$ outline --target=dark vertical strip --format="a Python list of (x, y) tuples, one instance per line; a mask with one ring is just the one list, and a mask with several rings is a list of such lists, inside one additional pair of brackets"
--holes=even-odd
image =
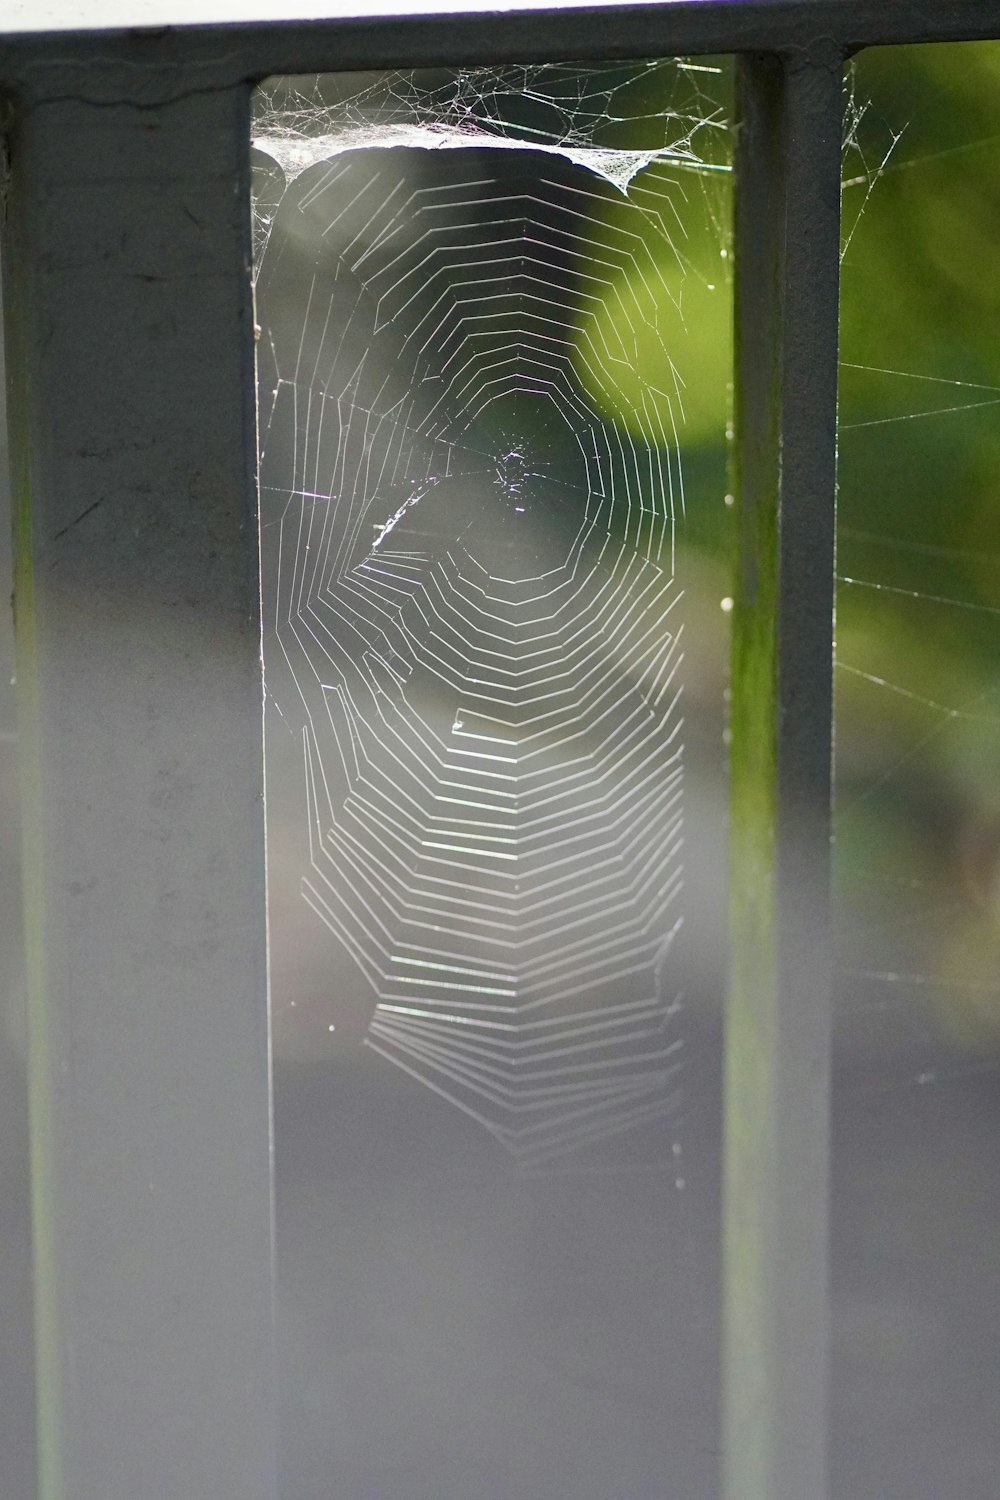
[(840, 176), (843, 58), (831, 48), (789, 57), (745, 57), (737, 65), (735, 235), (735, 470), (739, 547), (733, 618), (732, 709), (731, 980), (727, 1014), (726, 1073), (724, 1444), (725, 1500), (821, 1500), (826, 1492), (829, 1110), (831, 971), (829, 904)]
[(5, 206), (4, 285), (14, 517), (17, 690), (23, 797), (40, 1500), (273, 1500), (273, 1262), (265, 928), (259, 581), (253, 461), (253, 341), (249, 270), (249, 129), (247, 88), (192, 89), (159, 106), (142, 97), (103, 106), (66, 94), (60, 77), (15, 110)]

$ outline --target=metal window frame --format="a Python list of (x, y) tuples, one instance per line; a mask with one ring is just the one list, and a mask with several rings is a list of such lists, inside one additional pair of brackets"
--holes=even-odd
[[(264, 846), (248, 167), (250, 90), (269, 73), (737, 53), (735, 442), (740, 548), (733, 620), (733, 973), (727, 1012), (723, 1485), (726, 1500), (823, 1500), (825, 1459), (830, 963), (828, 929), (840, 154), (843, 61), (862, 46), (1000, 37), (1000, 6), (980, 0), (677, 0), (673, 3), (550, 10), (7, 36), (0, 41), (0, 90), (8, 100), (4, 205), (4, 287), (15, 530), (15, 601), (25, 844), (41, 1500), (273, 1500), (275, 1492), (271, 1126), (265, 959)], [(91, 641), (112, 642), (112, 658), (94, 662)], [(129, 630), (140, 600), (149, 629)]]

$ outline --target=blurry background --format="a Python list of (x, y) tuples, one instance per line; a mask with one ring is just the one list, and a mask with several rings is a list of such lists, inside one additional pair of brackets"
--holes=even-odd
[(1000, 1457), (1000, 1181), (996, 1166), (1000, 1144), (1000, 839), (1000, 346), (997, 317), (1000, 293), (1000, 48), (968, 45), (865, 53), (856, 65), (857, 143), (846, 155), (837, 642), (835, 876), (840, 973), (837, 998), (834, 1136), (834, 1491), (837, 1496), (915, 1500), (951, 1494), (979, 1500), (996, 1494)]
[[(267, 241), (256, 291), (260, 338), (267, 763), (284, 1487), (289, 1496), (420, 1500), (475, 1496), (711, 1496), (716, 1488), (720, 1005), (725, 967), (725, 430), (728, 333), (726, 75), (708, 61), (689, 69), (670, 63), (272, 81), (260, 101), (258, 237)], [(467, 846), (489, 838), (490, 812), (447, 863), (411, 845), (441, 815), (426, 785), (483, 801), (452, 761), (455, 701), (473, 722), (511, 738), (503, 768), (514, 793), (520, 908), (499, 891), (489, 917), (510, 939), (516, 1064), (488, 1050), (489, 1032), (437, 1023), (460, 983), (431, 962), (456, 920), (441, 885), (489, 902), (498, 882)], [(604, 849), (656, 827), (659, 808), (636, 799), (633, 749), (614, 750), (625, 713), (646, 774), (666, 783), (669, 735), (683, 715), (684, 890), (662, 911), (674, 871), (662, 847), (618, 850), (610, 873)], [(564, 936), (597, 883), (604, 898), (587, 916), (588, 964), (614, 963), (617, 921), (634, 922), (624, 961), (591, 993), (578, 974), (539, 1011), (525, 961), (562, 974)], [(680, 711), (655, 714), (656, 688), (611, 625), (651, 590), (679, 598), (667, 614), (627, 616), (657, 657), (683, 623)], [(557, 625), (519, 633), (521, 591), (543, 620), (586, 511), (596, 522), (570, 572), (569, 643), (556, 665), (581, 683), (568, 700), (542, 648)], [(597, 1064), (628, 1091), (624, 1106), (575, 1092), (590, 1074), (594, 1033), (560, 1029), (541, 1057), (531, 1021), (568, 1028), (590, 1005), (603, 1038), (628, 1014), (628, 1056)], [(329, 856), (310, 869), (301, 737), (305, 708), (314, 780), (333, 789), (317, 833)], [(413, 941), (395, 906), (424, 915), (422, 990), (402, 993), (386, 959)], [(502, 456), (512, 440), (524, 457), (523, 514), (506, 515)], [(405, 680), (397, 728), (397, 685), (387, 678), (372, 710), (364, 662), (369, 652)], [(669, 146), (669, 160), (640, 162), (627, 194), (599, 172)], [(382, 759), (389, 749), (401, 807), (380, 829)], [(384, 1016), (419, 1012), (415, 1033), (386, 1048)], [(529, 836), (537, 806), (559, 813), (539, 857)], [(654, 978), (648, 956), (681, 914), (685, 924)], [(355, 953), (303, 903), (303, 875)], [(446, 955), (458, 966), (484, 962), (476, 932)], [(349, 694), (355, 717), (324, 699), (314, 673)], [(276, 205), (276, 162), (306, 166)], [(477, 1023), (484, 996), (467, 980), (458, 1011)], [(562, 1101), (554, 1137), (538, 1084), (544, 1079)], [(393, 626), (392, 606), (408, 587), (421, 608)], [(414, 778), (411, 732), (428, 743), (426, 776)], [(685, 481), (665, 467), (675, 419)], [(548, 930), (533, 938), (529, 915), (544, 895)], [(481, 661), (477, 608), (495, 631)], [(341, 766), (342, 743), (362, 760), (363, 777)], [(674, 500), (677, 566), (663, 514)], [(632, 1008), (656, 996), (653, 1028)], [(448, 456), (430, 449), (428, 428), (449, 441)], [(663, 572), (638, 570), (649, 545)], [(553, 715), (541, 743), (531, 714)], [(351, 446), (363, 415), (366, 451)], [(493, 149), (497, 138), (536, 149)], [(329, 561), (348, 548), (346, 574)], [(577, 156), (539, 154), (553, 143)]]
[[(1000, 290), (1000, 48), (971, 46), (869, 53), (858, 59), (845, 165), (836, 860), (839, 949), (835, 1075), (833, 1495), (839, 1500), (995, 1500), (1000, 1462), (1000, 1188), (996, 1166), (1000, 1138), (1000, 746), (1000, 546), (997, 541), (1000, 380), (996, 311)], [(730, 549), (724, 496), (728, 302), (718, 271), (726, 221), (722, 189), (685, 222), (689, 260), (683, 447), (688, 507), (680, 566), (690, 598), (685, 684), (687, 758), (702, 814), (690, 851), (686, 909), (701, 916), (688, 986), (692, 1020), (677, 1137), (683, 1141), (685, 1190), (675, 1170), (526, 1181), (500, 1170), (490, 1150), (425, 1097), (364, 1070), (347, 1075), (323, 1052), (322, 1035), (287, 1034), (276, 1061), (286, 1471), (288, 1499), (409, 1500), (547, 1494), (577, 1500), (714, 1495), (719, 1020), (725, 964), (722, 887), (724, 627)], [(18, 925), (16, 800), (8, 612), (0, 638), (0, 981), (8, 1020), (0, 1053), (0, 1454), (6, 1495), (30, 1494), (30, 1373)], [(704, 80), (728, 109), (725, 73)]]
[[(995, 321), (997, 187), (996, 46), (870, 52), (856, 63), (845, 124), (842, 446), (838, 622), (836, 880), (838, 959), (835, 1048), (833, 1493), (839, 1498), (993, 1496), (998, 1462), (998, 1146), (997, 747), (998, 554), (994, 536), (997, 365)], [(394, 1221), (393, 1237), (404, 1244), (421, 1214), (459, 1262), (476, 1302), (508, 1310), (531, 1303), (530, 1330), (489, 1321), (489, 1336), (458, 1354), (441, 1328), (412, 1320), (428, 1289), (428, 1263), (410, 1257), (405, 1297), (385, 1300), (377, 1276), (366, 1288), (393, 1328), (369, 1321), (369, 1392), (346, 1446), (327, 1425), (342, 1396), (332, 1329), (317, 1330), (303, 1364), (314, 1370), (311, 1396), (287, 1382), (291, 1465), (312, 1465), (319, 1494), (346, 1450), (360, 1454), (353, 1484), (414, 1440), (389, 1370), (412, 1356), (435, 1381), (440, 1403), (412, 1423), (426, 1445), (454, 1405), (470, 1434), (468, 1470), (419, 1449), (439, 1489), (458, 1495), (475, 1482), (502, 1493), (711, 1495), (714, 1480), (719, 1021), (725, 965), (722, 724), (725, 613), (731, 550), (725, 494), (725, 419), (729, 353), (724, 180), (709, 175), (693, 182), (683, 217), (685, 271), (673, 336), (685, 389), (682, 440), (687, 506), (677, 563), (690, 617), (684, 673), (689, 813), (685, 912), (698, 926), (685, 958), (687, 1048), (683, 1081), (687, 1197), (659, 1200), (647, 1181), (601, 1187), (606, 1218), (566, 1184), (539, 1209), (522, 1183), (498, 1200), (492, 1158), (481, 1159), (446, 1207), (424, 1187)], [(279, 1200), (321, 1216), (319, 1182), (335, 1218), (344, 1186), (329, 1141), (341, 1140), (336, 1070), (324, 1065), (321, 999), (313, 1041), (289, 1030), (278, 1072)], [(299, 1251), (323, 1236), (283, 1208), (285, 1288), (304, 1307), (314, 1286), (351, 1261), (332, 1241), (300, 1272)], [(442, 1110), (409, 1137), (406, 1165), (387, 1135), (385, 1172), (455, 1169), (467, 1148)], [(480, 1248), (464, 1252), (463, 1216), (478, 1213), (488, 1247), (507, 1244), (481, 1194), (521, 1230), (501, 1266)], [(540, 1255), (540, 1234), (554, 1247), (588, 1247), (570, 1282)], [(539, 1400), (524, 1408), (525, 1352), (544, 1348)], [(620, 144), (644, 144), (642, 100), (631, 128), (619, 121)], [(726, 70), (699, 80), (728, 109)], [(455, 1396), (475, 1366), (480, 1385), (468, 1411)], [(422, 1472), (400, 1454), (400, 1494)], [(636, 1263), (663, 1273), (651, 1283), (621, 1273)], [(385, 1182), (374, 1170), (357, 1188), (382, 1198)], [(357, 1092), (357, 1109), (366, 1117), (376, 1093)]]

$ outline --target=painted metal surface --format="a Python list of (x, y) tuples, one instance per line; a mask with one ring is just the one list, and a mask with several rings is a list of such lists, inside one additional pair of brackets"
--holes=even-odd
[(109, 100), (120, 94), (124, 68), (149, 103), (201, 89), (229, 85), (278, 73), (304, 73), (381, 67), (543, 61), (609, 60), (703, 53), (762, 52), (791, 55), (820, 42), (847, 53), (865, 46), (910, 42), (976, 40), (1000, 35), (1000, 15), (991, 0), (669, 0), (663, 3), (573, 8), (571, 25), (561, 8), (376, 17), (155, 28), (101, 32), (14, 34), (5, 37), (0, 55), (0, 84), (19, 90), (42, 72), (68, 95)]
[(128, 77), (121, 78), (123, 102), (109, 109), (41, 92), (16, 114), (11, 132), (4, 271), (14, 508), (16, 644), (23, 790), (40, 1473), (42, 1500), (272, 1500), (272, 1229), (265, 933), (259, 596), (255, 508), (246, 90), (210, 92), (150, 112), (128, 101)]
[(726, 1500), (798, 1500), (825, 1495), (825, 1466), (831, 969), (829, 905), (840, 167), (843, 63), (834, 49), (818, 49), (804, 58), (748, 58), (739, 63), (736, 126), (736, 318), (735, 484), (739, 546), (734, 597), (731, 690), (731, 977), (726, 1036), (724, 1240), (724, 1460)]

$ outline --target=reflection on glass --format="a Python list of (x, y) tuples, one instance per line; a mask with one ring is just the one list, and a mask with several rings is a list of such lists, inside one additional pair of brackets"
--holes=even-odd
[[(525, 1492), (606, 1497), (645, 1493), (666, 1464), (686, 1495), (711, 1494), (715, 1145), (707, 1144), (696, 1192), (681, 1138), (681, 1045), (715, 1029), (716, 960), (685, 956), (686, 926), (717, 938), (723, 886), (710, 847), (721, 738), (717, 718), (699, 727), (698, 702), (720, 693), (718, 656), (696, 644), (693, 741), (713, 744), (692, 775), (681, 698), (685, 641), (727, 591), (708, 552), (684, 558), (685, 487), (678, 447), (706, 452), (690, 506), (723, 510), (719, 465), (727, 329), (717, 71), (669, 64), (585, 73), (562, 68), (276, 84), (259, 99), (255, 164), (272, 991), (278, 1074), (279, 1249), (286, 1304), (291, 1494), (329, 1494), (332, 1473), (353, 1497)], [(303, 1295), (324, 1310), (328, 1339), (305, 1332)], [(587, 1446), (591, 1423), (606, 1436), (599, 1458)], [(680, 1346), (691, 1356), (683, 1382), (673, 1363)]]

